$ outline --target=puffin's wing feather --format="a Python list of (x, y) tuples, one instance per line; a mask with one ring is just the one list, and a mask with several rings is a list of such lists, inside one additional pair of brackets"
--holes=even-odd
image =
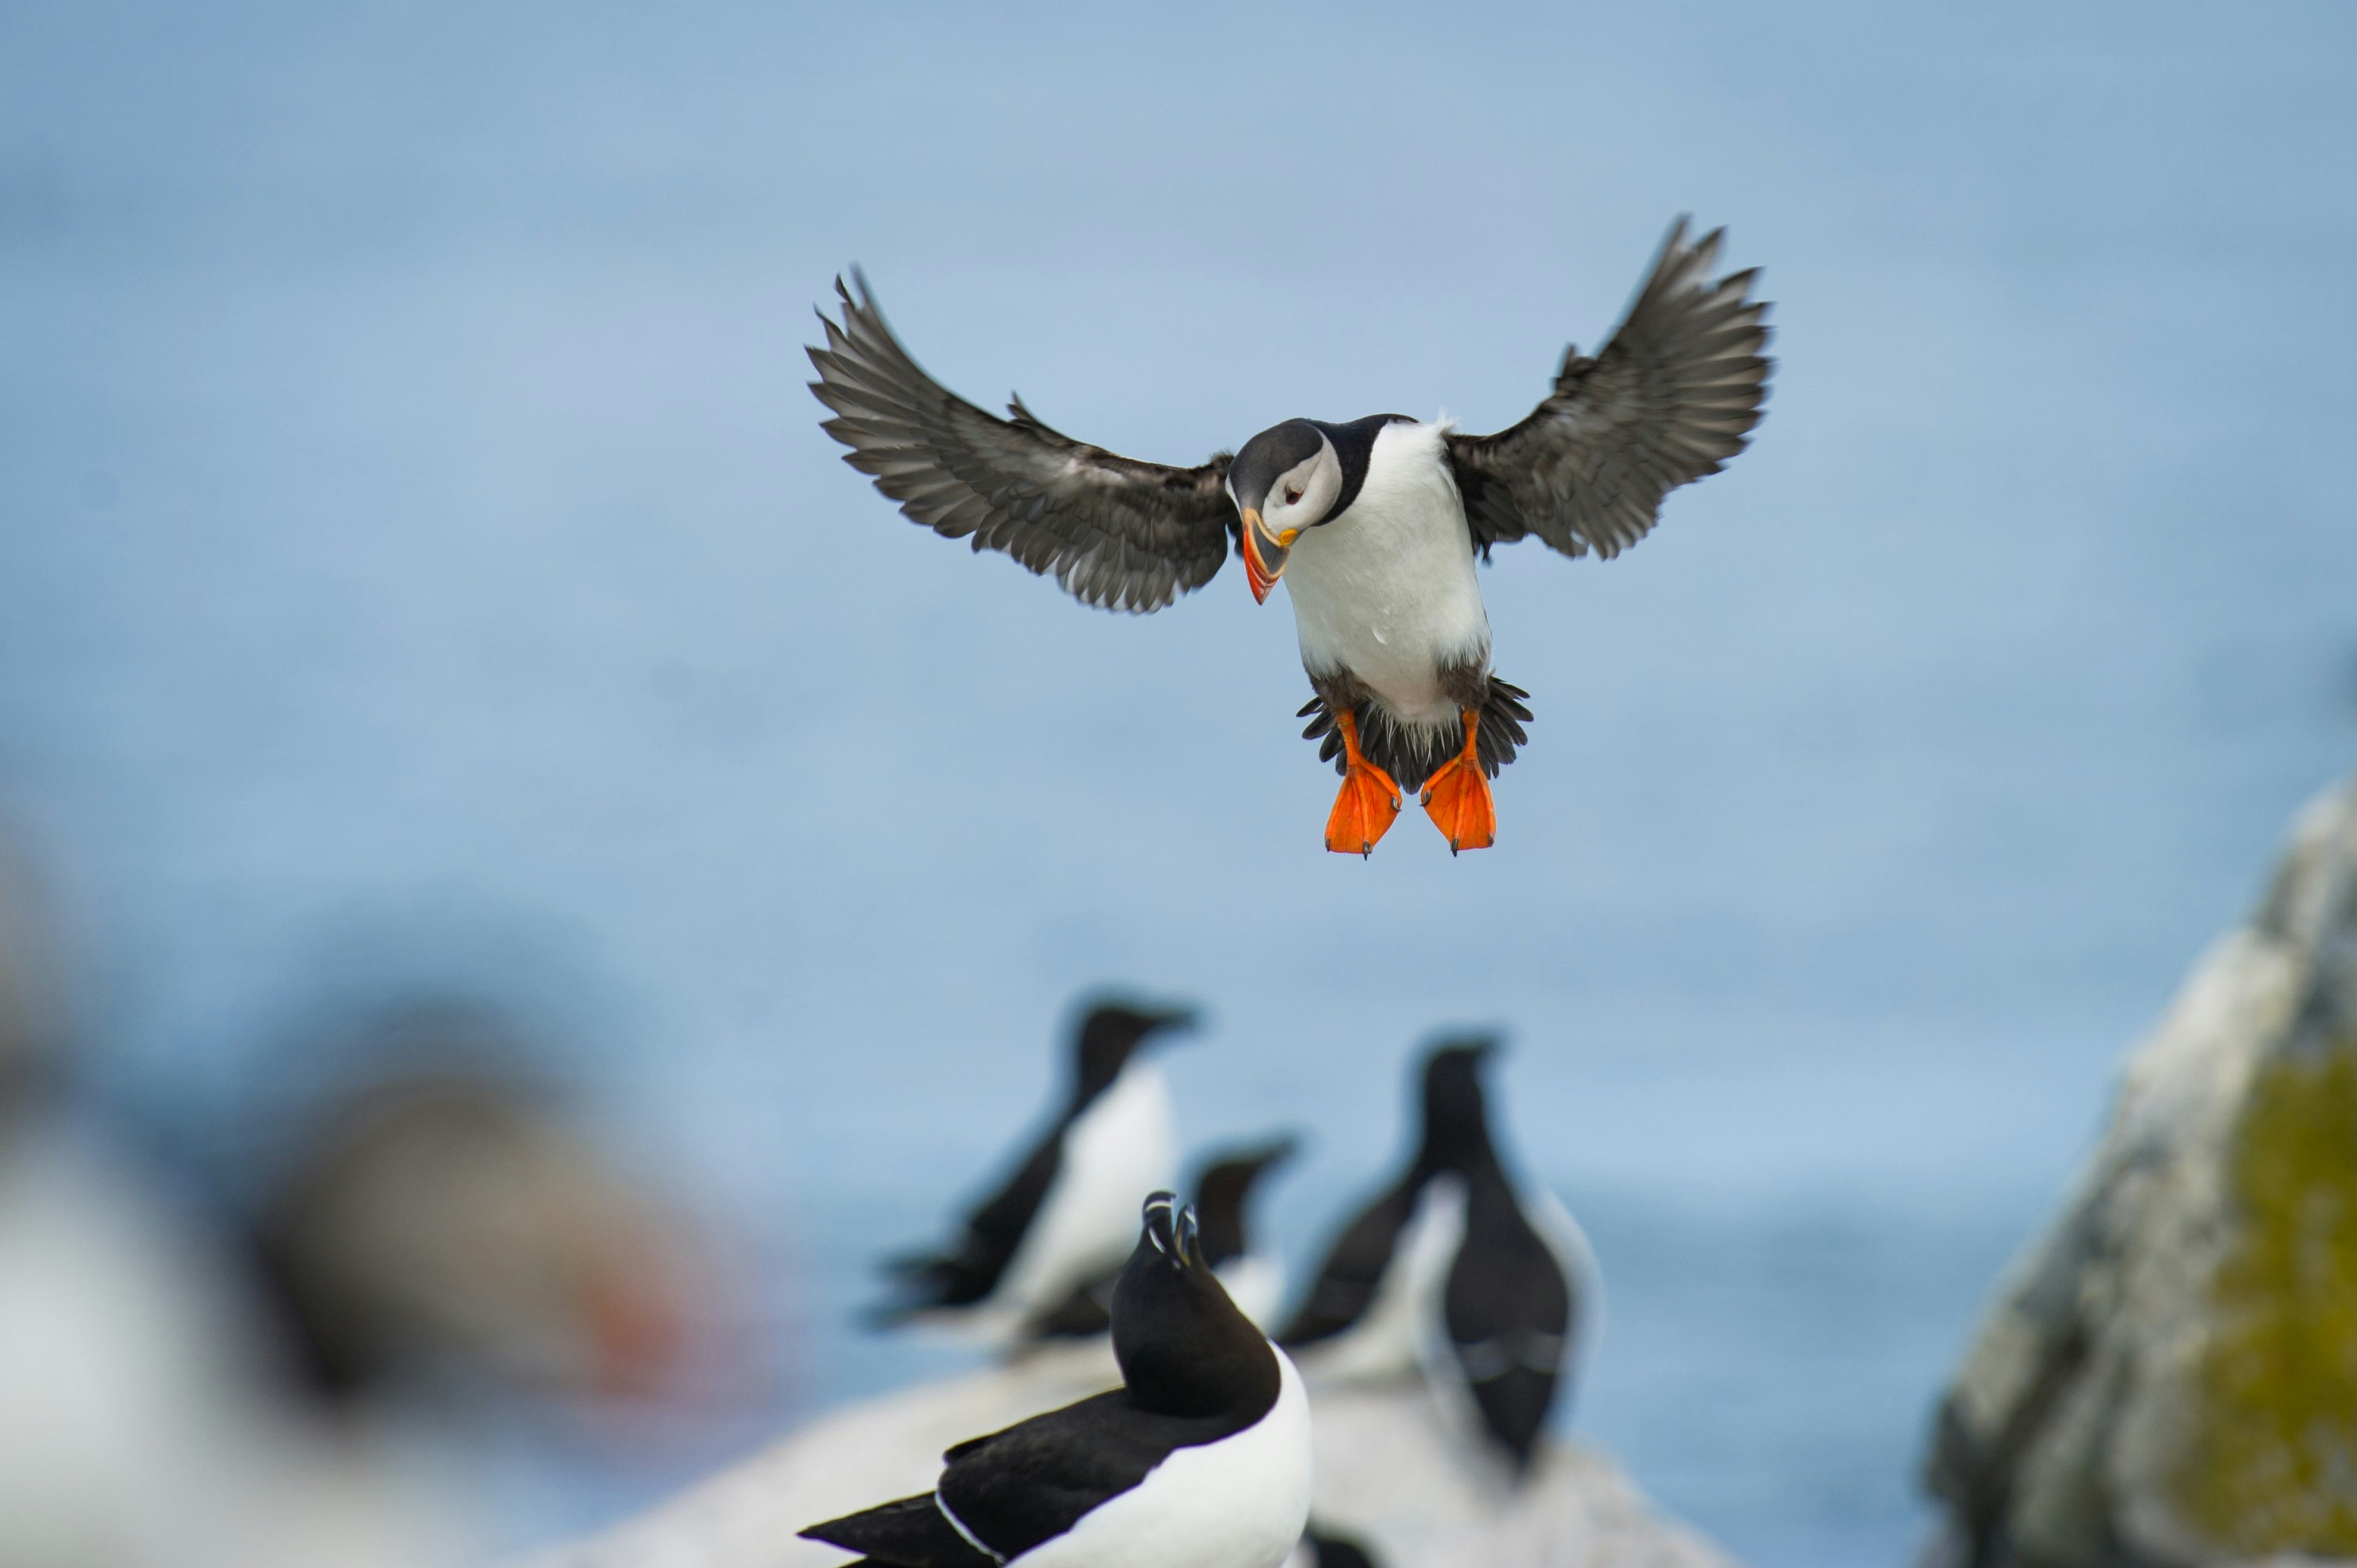
[(1683, 217), (1674, 226), (1627, 317), (1600, 353), (1591, 359), (1567, 349), (1552, 393), (1523, 422), (1489, 436), (1450, 434), (1448, 444), (1475, 543), (1480, 549), (1534, 534), (1564, 554), (1612, 557), (1651, 531), (1668, 491), (1718, 469), (1743, 446), (1760, 417), (1770, 370), (1766, 303), (1749, 298), (1756, 270), (1712, 279), (1723, 230), (1688, 244)]
[(837, 279), (843, 319), (840, 325), (821, 313), (828, 344), (807, 350), (821, 377), (810, 389), (835, 414), (821, 427), (849, 449), (845, 457), (911, 519), (952, 538), (972, 537), (974, 549), (1002, 550), (1035, 574), (1052, 574), (1065, 590), (1090, 605), (1147, 613), (1209, 582), (1227, 555), (1237, 518), (1225, 490), (1226, 456), (1189, 469), (1128, 459), (1065, 436), (1033, 417), (1017, 399), (1004, 421), (959, 398), (928, 377), (892, 334), (856, 270), (857, 298)]

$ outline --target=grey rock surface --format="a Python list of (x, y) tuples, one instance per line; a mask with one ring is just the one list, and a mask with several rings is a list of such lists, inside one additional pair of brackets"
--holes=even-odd
[(2060, 1219), (2011, 1266), (1939, 1411), (1926, 1479), (1947, 1520), (1932, 1558), (1953, 1568), (2096, 1568), (2357, 1559), (2357, 784), (2332, 790), (2300, 815), (2270, 889), (2249, 924), (2222, 937), (2199, 961), (2160, 1024), (2127, 1059), (2110, 1122)]
[[(1383, 1568), (1732, 1568), (1731, 1561), (1697, 1535), (1658, 1516), (1609, 1458), (1580, 1445), (1555, 1444), (1541, 1454), (1529, 1478), (1516, 1487), (1471, 1448), (1421, 1382), (1313, 1392), (1317, 1450), (1315, 1523), (1364, 1541)], [(830, 1568), (847, 1560), (842, 1551), (795, 1538), (801, 1527), (888, 1498), (930, 1489), (946, 1446), (1103, 1389), (1118, 1380), (1108, 1350), (1092, 1346), (1057, 1350), (959, 1379), (903, 1391), (824, 1416), (640, 1520), (543, 1559), (537, 1568)]]

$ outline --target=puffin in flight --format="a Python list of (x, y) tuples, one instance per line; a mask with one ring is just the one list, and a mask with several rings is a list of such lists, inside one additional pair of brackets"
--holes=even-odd
[(827, 344), (807, 350), (820, 378), (810, 388), (833, 414), (822, 426), (912, 521), (1006, 553), (1091, 606), (1144, 613), (1160, 609), (1212, 579), (1234, 543), (1256, 601), (1286, 583), (1313, 698), (1300, 714), (1344, 779), (1324, 833), (1329, 851), (1368, 854), (1400, 812), (1402, 787), (1413, 789), (1454, 852), (1492, 844), (1496, 816), (1489, 782), (1525, 742), (1526, 693), (1492, 672), (1491, 633), (1473, 564), (1498, 545), (1534, 535), (1564, 554), (1612, 557), (1651, 531), (1668, 491), (1721, 468), (1760, 420), (1769, 375), (1767, 303), (1751, 298), (1756, 269), (1714, 277), (1723, 230), (1691, 242), (1679, 220), (1616, 333), (1594, 357), (1566, 349), (1550, 393), (1522, 422), (1487, 436), (1390, 413), (1338, 423), (1292, 418), (1190, 469), (1131, 459), (1070, 438), (1034, 417), (1017, 396), (1000, 420), (931, 381), (893, 335), (856, 269), (857, 297), (837, 279), (842, 322), (821, 316)]
[(1177, 1137), (1167, 1080), (1142, 1051), (1151, 1042), (1194, 1027), (1194, 1012), (1105, 1000), (1089, 1008), (1074, 1037), (1071, 1083), (1054, 1116), (998, 1188), (972, 1209), (950, 1249), (905, 1254), (888, 1261), (894, 1297), (869, 1316), (880, 1326), (917, 1319), (958, 1327), (985, 1342), (1012, 1338), (1077, 1290), (1120, 1268), (1135, 1236), (1135, 1205), (1145, 1194), (1168, 1186), (1177, 1166)]
[(1112, 1339), (1124, 1386), (950, 1447), (935, 1489), (803, 1529), (800, 1534), (856, 1552), (859, 1568), (1277, 1568), (1294, 1550), (1307, 1525), (1311, 1483), (1310, 1417), (1307, 1398), (1293, 1365), (1230, 1301), (1204, 1255), (1193, 1214), (1166, 1190), (1146, 1198), (1143, 1233), (1123, 1271), (1112, 1301)]

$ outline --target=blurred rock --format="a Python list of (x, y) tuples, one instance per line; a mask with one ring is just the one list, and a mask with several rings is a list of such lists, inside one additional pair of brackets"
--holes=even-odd
[(541, 1568), (811, 1568), (849, 1561), (840, 1549), (796, 1538), (801, 1528), (892, 1498), (931, 1490), (941, 1470), (941, 1453), (953, 1444), (1103, 1391), (1120, 1381), (1108, 1338), (1044, 1348), (1014, 1361), (968, 1375), (900, 1391), (821, 1416), (768, 1448), (635, 1521), (541, 1560)]
[(1418, 1384), (1330, 1389), (1313, 1394), (1318, 1471), (1312, 1517), (1319, 1528), (1339, 1530), (1366, 1541), (1383, 1568), (1731, 1568), (1731, 1559), (1698, 1534), (1657, 1514), (1611, 1457), (1589, 1445), (1543, 1439), (1518, 1480), (1427, 1385)]
[(2275, 881), (2249, 926), (2222, 937), (2200, 961), (2158, 1028), (2129, 1058), (2110, 1124), (2063, 1215), (2012, 1267), (1943, 1402), (1927, 1477), (1947, 1517), (1933, 1559), (1961, 1568), (2104, 1568), (2357, 1558), (2357, 784), (2322, 798), (2299, 817)]
[[(1382, 1568), (1727, 1568), (1729, 1560), (1694, 1533), (1659, 1518), (1609, 1458), (1579, 1445), (1546, 1445), (1519, 1487), (1478, 1455), (1469, 1465), (1466, 1442), (1419, 1383), (1316, 1395), (1318, 1470), (1313, 1521), (1364, 1541)], [(886, 1396), (826, 1416), (640, 1520), (541, 1560), (535, 1568), (833, 1568), (848, 1561), (841, 1550), (796, 1538), (801, 1527), (881, 1499), (929, 1491), (949, 1445), (1091, 1394), (1118, 1381), (1108, 1347), (1102, 1342), (1043, 1351), (1014, 1364)]]

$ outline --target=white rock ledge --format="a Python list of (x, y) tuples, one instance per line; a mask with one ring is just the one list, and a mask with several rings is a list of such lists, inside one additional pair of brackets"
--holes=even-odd
[[(1480, 1462), (1470, 1464), (1438, 1408), (1418, 1385), (1316, 1393), (1318, 1466), (1314, 1517), (1320, 1526), (1356, 1537), (1371, 1547), (1380, 1568), (1732, 1568), (1731, 1560), (1695, 1532), (1660, 1518), (1610, 1458), (1581, 1444), (1551, 1444), (1519, 1487)], [(641, 1518), (540, 1559), (534, 1568), (831, 1568), (848, 1560), (839, 1549), (797, 1539), (802, 1527), (890, 1498), (930, 1489), (945, 1447), (1112, 1386), (1117, 1380), (1108, 1351), (1094, 1346), (1046, 1352), (1012, 1366), (909, 1389), (829, 1413)]]

